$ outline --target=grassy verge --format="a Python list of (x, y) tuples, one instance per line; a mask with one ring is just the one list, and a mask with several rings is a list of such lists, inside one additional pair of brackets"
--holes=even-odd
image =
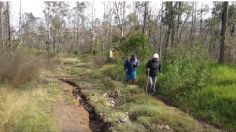
[(182, 104), (186, 104), (188, 106), (183, 106), (186, 108), (197, 117), (203, 120), (205, 120), (220, 127), (224, 127), (228, 129), (230, 131), (235, 131), (236, 129), (236, 112), (235, 114), (236, 108), (236, 71), (235, 66), (224, 65), (220, 65), (216, 64), (212, 67), (213, 79), (214, 81), (208, 86), (204, 88), (198, 90), (194, 93), (185, 97), (181, 100)]
[(60, 92), (58, 89), (59, 86), (57, 82), (33, 81), (35, 82), (28, 83), (23, 86), (19, 88), (12, 88), (8, 86), (0, 86), (0, 131), (7, 132), (7, 131), (12, 132), (28, 132), (32, 131), (36, 132), (49, 131), (58, 131), (58, 126), (56, 118), (53, 116), (50, 105), (51, 102), (59, 98)]

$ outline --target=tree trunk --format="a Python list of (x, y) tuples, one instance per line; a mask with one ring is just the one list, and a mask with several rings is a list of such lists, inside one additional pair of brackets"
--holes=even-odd
[(171, 26), (170, 23), (167, 30), (166, 43), (164, 53), (166, 53), (169, 43), (170, 36), (171, 30), (170, 32), (171, 28)]
[(52, 44), (51, 37), (51, 28), (49, 18), (49, 5), (48, 4), (50, 3), (46, 4), (47, 9), (47, 13), (48, 15), (46, 17), (47, 31), (48, 34), (47, 35), (46, 48), (47, 46), (47, 52), (50, 52), (50, 48)]
[(151, 8), (148, 10), (147, 17), (147, 22), (149, 23), (146, 23), (147, 27), (147, 30), (149, 31), (146, 31), (149, 39), (151, 39), (152, 34), (151, 36), (152, 32), (152, 23), (150, 23), (152, 11)]
[(121, 38), (125, 37), (124, 36), (124, 27), (125, 13), (125, 2), (124, 0), (123, 4), (120, 2), (116, 3), (118, 2), (114, 2), (114, 4), (116, 12), (118, 19), (118, 25), (120, 29), (121, 33)]
[(91, 32), (91, 54), (95, 53), (94, 52), (93, 49), (94, 51), (93, 47), (94, 49), (93, 45), (94, 35), (94, 24), (93, 26), (94, 22), (93, 24), (94, 14), (94, 5), (92, 5), (92, 15), (91, 13), (92, 16), (91, 27), (92, 25), (91, 29), (92, 27)]
[(4, 48), (3, 44), (4, 46), (3, 41), (3, 31), (2, 33), (3, 29), (2, 31), (3, 26), (1, 25), (3, 25), (2, 22), (2, 14), (3, 2), (0, 2), (0, 47), (3, 53), (4, 52)]
[(170, 9), (171, 13), (171, 46), (174, 46), (175, 40), (175, 29), (176, 31), (175, 26), (175, 17), (176, 17), (174, 9), (176, 9), (177, 5), (177, 1), (174, 6), (171, 4), (171, 11)]
[(21, 42), (21, 23), (22, 25), (21, 21), (22, 17), (21, 18), (22, 15), (21, 10), (22, 12), (21, 5), (21, 0), (20, 2), (20, 6), (19, 19), (19, 28), (18, 33), (19, 31), (19, 38)]
[(148, 10), (148, 6), (147, 8), (148, 4), (148, 3), (149, 2), (145, 1), (144, 6), (144, 11), (143, 24), (142, 33), (145, 34), (146, 30), (146, 22)]
[(79, 26), (78, 28), (79, 25), (77, 23), (76, 30), (76, 48), (79, 48)]
[(161, 55), (162, 47), (162, 26), (163, 12), (163, 1), (162, 3), (161, 10), (161, 14), (160, 27), (160, 36), (159, 49), (159, 53), (161, 59), (162, 53)]
[(192, 17), (191, 30), (190, 35), (191, 47), (193, 47), (195, 32), (195, 26), (196, 16), (196, 12), (195, 8), (196, 8), (195, 2), (193, 2), (193, 6)]
[(175, 36), (175, 21), (173, 20), (172, 19), (171, 26), (172, 24), (171, 29), (171, 46), (174, 46)]
[(181, 21), (182, 11), (180, 11), (182, 7), (182, 3), (180, 2), (178, 2), (178, 18), (177, 22), (178, 20), (177, 25), (177, 30), (176, 28), (177, 32), (177, 45), (179, 43), (180, 39), (180, 27)]
[(8, 51), (11, 51), (11, 47), (12, 49), (11, 45), (10, 41), (11, 43), (11, 37), (10, 24), (10, 20), (9, 7), (9, 2), (5, 3), (7, 4), (6, 7), (7, 5), (6, 9), (7, 7), (6, 11), (6, 15), (7, 27), (7, 31), (6, 29), (7, 33), (7, 37), (6, 46), (8, 49)]
[(222, 21), (221, 34), (221, 40), (220, 51), (219, 62), (220, 64), (224, 63), (225, 59), (224, 53), (225, 49), (225, 44), (226, 30), (227, 26), (228, 14), (228, 2), (224, 2), (223, 5)]
[(122, 17), (122, 21), (121, 25), (122, 23), (121, 28), (122, 28), (121, 33), (122, 40), (123, 40), (124, 34), (124, 28), (125, 14), (125, 8), (126, 2), (124, 0), (123, 4)]
[(201, 19), (200, 17), (200, 29), (199, 36), (200, 34), (200, 39), (203, 45), (202, 29), (203, 17), (203, 8), (202, 10), (203, 6), (203, 1), (201, 7), (200, 15)]
[(169, 45), (171, 35), (171, 31), (173, 27), (171, 26), (173, 26), (172, 21), (173, 23), (173, 16), (172, 12), (173, 14), (172, 10), (173, 6), (172, 2), (167, 2), (166, 5), (166, 10), (169, 14), (170, 21), (168, 22), (168, 26), (166, 38), (166, 42), (165, 46), (164, 53), (165, 54)]
[(110, 50), (110, 49), (112, 45), (111, 46), (112, 42), (112, 38), (111, 34), (112, 30), (112, 18), (113, 17), (109, 16), (109, 40), (108, 44), (109, 42), (108, 46), (108, 50)]

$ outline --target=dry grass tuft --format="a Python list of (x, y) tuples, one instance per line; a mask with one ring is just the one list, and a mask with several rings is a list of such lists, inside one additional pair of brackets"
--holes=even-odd
[(36, 57), (22, 53), (18, 51), (14, 53), (6, 53), (1, 56), (0, 57), (0, 82), (16, 87), (17, 87), (26, 83), (34, 79), (38, 76), (38, 73), (40, 65), (38, 64), (40, 64)]
[(94, 59), (94, 64), (100, 67), (106, 64), (107, 60), (108, 59), (104, 56), (96, 56)]

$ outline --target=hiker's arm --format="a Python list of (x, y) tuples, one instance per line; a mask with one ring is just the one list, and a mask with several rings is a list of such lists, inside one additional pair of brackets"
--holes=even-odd
[(135, 66), (136, 67), (137, 67), (141, 64), (140, 63), (137, 59)]

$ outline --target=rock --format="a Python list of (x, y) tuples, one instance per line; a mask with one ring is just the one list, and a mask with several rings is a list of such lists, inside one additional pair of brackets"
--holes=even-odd
[(103, 113), (99, 113), (100, 117), (103, 117)]
[(115, 105), (109, 102), (106, 103), (107, 105), (108, 106), (114, 107)]
[(118, 121), (122, 123), (124, 123), (129, 122), (129, 118), (128, 115), (122, 115), (121, 118), (120, 116)]
[(116, 103), (112, 100), (109, 102), (114, 105)]
[(123, 123), (124, 123), (128, 122), (128, 118), (124, 117), (118, 120)]
[(121, 123), (121, 121), (120, 120), (116, 120), (117, 123)]
[(111, 103), (110, 106), (114, 107), (115, 105)]
[(105, 103), (107, 104), (105, 105), (110, 106), (110, 103), (108, 102)]
[(81, 97), (79, 96), (78, 95), (76, 99), (78, 100), (81, 100)]
[(164, 127), (164, 125), (160, 124), (156, 125), (159, 127), (157, 128), (163, 129)]
[(103, 96), (106, 97), (107, 95), (107, 93), (104, 93)]
[(169, 125), (165, 125), (164, 128), (168, 130), (170, 129), (170, 126)]

